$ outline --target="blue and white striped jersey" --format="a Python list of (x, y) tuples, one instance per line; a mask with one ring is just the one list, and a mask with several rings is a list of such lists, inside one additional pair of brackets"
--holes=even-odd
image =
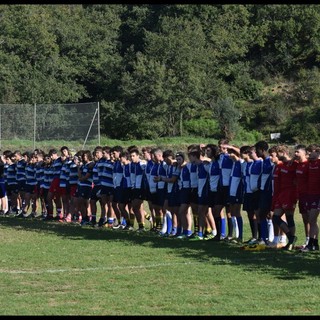
[(225, 154), (224, 153), (220, 154), (218, 162), (219, 162), (220, 170), (221, 185), (224, 186), (229, 186), (230, 182), (230, 178), (231, 170), (233, 165), (233, 161), (230, 157), (229, 154)]

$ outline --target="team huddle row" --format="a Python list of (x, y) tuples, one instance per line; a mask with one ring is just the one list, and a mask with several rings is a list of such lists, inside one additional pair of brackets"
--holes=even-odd
[[(217, 144), (197, 145), (190, 145), (186, 153), (146, 147), (139, 150), (135, 145), (126, 149), (120, 146), (110, 147), (97, 146), (93, 151), (83, 149), (72, 156), (66, 146), (60, 148), (60, 155), (56, 149), (52, 149), (46, 154), (40, 150), (35, 150), (32, 154), (6, 151), (2, 155), (1, 205), (5, 214), (10, 210), (25, 217), (36, 214), (39, 198), (43, 215), (47, 220), (54, 219), (54, 203), (57, 211), (56, 218), (68, 222), (76, 218), (81, 219), (81, 224), (96, 224), (97, 204), (99, 202), (101, 212), (98, 225), (132, 230), (135, 219), (138, 225), (138, 231), (145, 231), (145, 218), (151, 221), (152, 230), (170, 236), (196, 240), (206, 240), (220, 241), (223, 237), (232, 239), (235, 232), (237, 241), (243, 242), (243, 225), (241, 209), (247, 212), (252, 236), (250, 241), (270, 243), (270, 222), (272, 225), (273, 241), (276, 245), (283, 233), (289, 242), (284, 248), (288, 250), (292, 249), (297, 239), (295, 235), (294, 213), (297, 203), (303, 218), (307, 242), (306, 250), (314, 250), (318, 248), (318, 228), (317, 221), (320, 205), (320, 147), (316, 145), (297, 145), (292, 152), (286, 145), (269, 146), (266, 141), (259, 141), (253, 146), (239, 146), (230, 145), (228, 140), (222, 138)], [(149, 206), (150, 217), (143, 206), (146, 200)], [(170, 230), (162, 228), (170, 219)], [(226, 220), (228, 228), (226, 233)]]

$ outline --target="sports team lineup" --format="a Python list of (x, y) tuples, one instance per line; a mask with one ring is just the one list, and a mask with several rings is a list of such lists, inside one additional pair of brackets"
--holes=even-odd
[[(45, 152), (39, 149), (29, 152), (4, 150), (1, 155), (0, 168), (1, 216), (11, 215), (24, 219), (37, 218), (46, 221), (56, 220), (62, 223), (77, 223), (82, 226), (89, 226), (99, 228), (109, 228), (140, 233), (153, 232), (162, 237), (168, 237), (190, 241), (225, 241), (239, 244), (243, 250), (261, 250), (268, 248), (290, 251), (297, 248), (302, 252), (319, 251), (318, 235), (319, 236), (318, 218), (320, 207), (320, 144), (305, 145), (299, 144), (293, 147), (282, 144), (271, 146), (265, 141), (261, 140), (253, 145), (232, 146), (227, 139), (219, 139), (216, 144), (192, 144), (182, 151), (163, 150), (158, 147), (145, 147), (97, 146), (92, 150), (80, 150), (72, 154), (67, 146)], [(297, 246), (295, 214), (301, 214), (305, 238), (301, 240), (301, 245)], [(249, 239), (243, 239), (244, 226), (249, 226), (251, 235)], [(248, 224), (243, 224), (243, 214), (248, 220)]]

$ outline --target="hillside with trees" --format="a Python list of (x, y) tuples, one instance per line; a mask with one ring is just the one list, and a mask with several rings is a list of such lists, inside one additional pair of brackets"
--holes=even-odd
[(215, 138), (226, 137), (232, 139), (269, 138), (271, 132), (279, 132), (285, 141), (305, 143), (319, 142), (320, 134), (320, 5), (256, 5), (252, 4), (234, 5), (153, 5), (149, 4), (139, 5), (120, 4), (106, 5), (0, 5), (0, 104), (48, 104), (99, 101), (101, 106), (101, 134), (114, 139), (155, 139), (161, 137), (174, 137), (190, 135)]

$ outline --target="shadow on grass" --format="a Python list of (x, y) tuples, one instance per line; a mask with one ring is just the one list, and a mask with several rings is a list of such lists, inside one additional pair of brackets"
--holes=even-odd
[(73, 223), (69, 224), (54, 222), (46, 222), (39, 219), (27, 219), (12, 217), (0, 217), (0, 224), (7, 227), (42, 233), (53, 233), (71, 240), (83, 239), (92, 240), (115, 241), (125, 241), (140, 245), (144, 245), (156, 248), (168, 248), (173, 250), (177, 255), (189, 260), (200, 262), (213, 263), (216, 265), (237, 265), (245, 270), (250, 271), (254, 268), (255, 272), (267, 272), (277, 278), (284, 280), (297, 280), (312, 276), (320, 276), (319, 262), (320, 252), (304, 253), (295, 250), (291, 252), (281, 250), (269, 249), (261, 251), (245, 251), (240, 249), (240, 245), (231, 244), (223, 242), (201, 241), (191, 241), (168, 238), (164, 238), (154, 233), (146, 232), (141, 234), (131, 231), (114, 230), (103, 228), (81, 227)]

